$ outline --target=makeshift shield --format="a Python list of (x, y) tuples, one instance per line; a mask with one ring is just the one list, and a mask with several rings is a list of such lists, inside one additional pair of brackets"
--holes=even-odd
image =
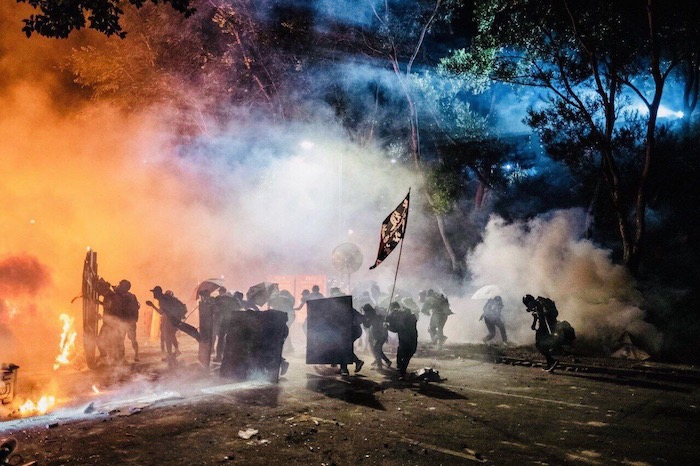
[(306, 364), (348, 364), (353, 362), (353, 340), (352, 335), (353, 319), (352, 296), (339, 296), (337, 297), (319, 299), (307, 301), (307, 341)]
[(222, 362), (220, 369), (220, 376), (238, 381), (257, 380), (264, 380), (274, 383), (278, 383), (284, 341), (288, 334), (287, 322), (287, 314), (278, 310), (260, 311), (233, 311), (228, 329)]
[(82, 282), (83, 332), (83, 343), (87, 366), (91, 369), (97, 368), (96, 355), (100, 316), (99, 311), (99, 295), (96, 287), (99, 280), (97, 272), (97, 255), (95, 251), (88, 250), (85, 258), (83, 271)]

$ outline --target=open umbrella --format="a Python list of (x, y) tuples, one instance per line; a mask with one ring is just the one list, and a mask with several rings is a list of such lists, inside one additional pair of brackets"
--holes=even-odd
[(203, 281), (194, 289), (192, 299), (197, 299), (200, 292), (204, 292), (209, 293), (215, 291), (224, 285), (224, 280), (221, 278), (211, 278)]
[(497, 285), (488, 285), (484, 286), (479, 289), (472, 295), (471, 299), (480, 300), (485, 299), (489, 299), (493, 298), (502, 294), (501, 289)]
[(278, 291), (278, 283), (262, 282), (257, 284), (250, 287), (246, 294), (246, 300), (256, 305), (260, 306), (266, 303), (274, 293)]

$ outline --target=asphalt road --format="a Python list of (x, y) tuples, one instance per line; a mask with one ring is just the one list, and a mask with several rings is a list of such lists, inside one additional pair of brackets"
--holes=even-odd
[[(17, 438), (23, 461), (37, 460), (40, 465), (79, 464), (120, 465), (300, 464), (337, 465), (479, 464), (514, 465), (542, 464), (633, 465), (695, 465), (700, 451), (700, 397), (697, 384), (561, 371), (547, 374), (539, 368), (498, 364), (457, 356), (448, 347), (444, 357), (414, 357), (409, 370), (432, 365), (445, 380), (439, 383), (411, 383), (399, 381), (393, 370), (378, 371), (371, 369), (368, 356), (360, 355), (368, 362), (359, 374), (342, 377), (329, 367), (305, 365), (302, 357), (290, 357), (291, 368), (278, 384), (232, 384), (213, 375), (203, 376), (190, 366), (168, 373), (154, 348), (145, 352), (146, 361), (121, 373), (83, 371), (68, 375), (74, 388), (73, 401), (51, 415), (28, 420), (0, 423), (0, 430)], [(85, 392), (94, 383), (102, 388), (100, 395)], [(186, 352), (186, 360), (195, 356)]]

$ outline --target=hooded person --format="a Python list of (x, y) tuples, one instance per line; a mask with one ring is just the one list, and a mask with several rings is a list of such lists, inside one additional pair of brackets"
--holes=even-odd
[[(531, 329), (535, 331), (535, 345), (537, 349), (546, 359), (546, 371), (550, 372), (555, 369), (559, 361), (553, 357), (553, 353), (556, 347), (554, 332), (557, 320), (558, 312), (554, 306), (554, 302), (546, 298), (538, 297), (536, 300), (532, 295), (528, 294), (522, 300), (526, 307), (528, 312), (532, 313), (533, 319)], [(552, 304), (552, 306), (547, 305), (549, 300)]]

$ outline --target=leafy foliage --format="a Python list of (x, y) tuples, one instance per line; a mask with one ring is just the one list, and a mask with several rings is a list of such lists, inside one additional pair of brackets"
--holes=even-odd
[[(127, 3), (138, 9), (142, 8), (148, 0), (17, 0), (17, 2), (27, 3), (41, 13), (33, 14), (28, 18), (23, 20), (25, 24), (23, 30), (29, 38), (34, 32), (47, 37), (60, 38), (67, 38), (72, 31), (84, 28), (87, 24), (89, 28), (94, 29), (108, 36), (115, 35), (123, 39), (127, 34), (122, 29), (120, 20), (124, 13), (122, 6)], [(190, 7), (191, 0), (149, 0), (154, 4), (170, 4), (174, 10), (188, 17), (194, 13), (194, 9)]]

